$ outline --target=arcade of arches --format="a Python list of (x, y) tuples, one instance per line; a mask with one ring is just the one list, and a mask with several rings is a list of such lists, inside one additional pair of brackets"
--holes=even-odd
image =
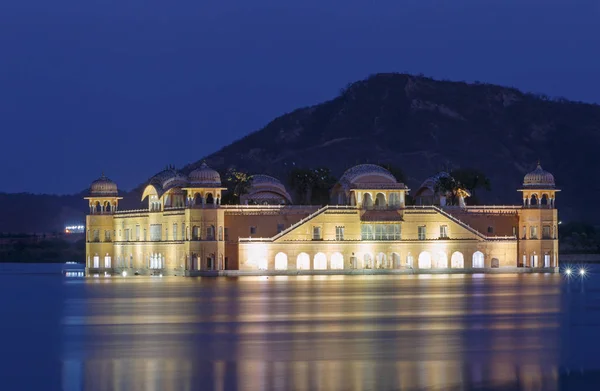
[[(500, 267), (500, 259), (496, 257), (486, 257), (483, 252), (477, 251), (466, 253), (455, 251), (449, 254), (443, 251), (423, 251), (412, 253), (391, 252), (387, 253), (381, 252), (375, 253), (367, 252), (345, 255), (337, 251), (331, 253), (319, 252), (312, 254), (302, 252), (296, 255), (290, 255), (281, 251), (275, 255), (273, 261), (264, 256), (253, 260), (249, 263), (260, 265), (260, 269), (265, 270), (273, 269), (278, 271), (295, 270), (331, 270), (354, 269), (463, 269), (468, 268), (479, 269)], [(532, 255), (532, 267), (543, 266), (536, 263), (538, 258)], [(547, 254), (544, 259), (544, 267), (550, 263), (550, 255)]]

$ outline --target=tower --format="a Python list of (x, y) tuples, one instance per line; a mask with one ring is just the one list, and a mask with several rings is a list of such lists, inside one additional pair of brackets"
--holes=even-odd
[(561, 191), (555, 187), (554, 175), (543, 170), (539, 162), (536, 169), (525, 175), (522, 188), (518, 191), (522, 193), (523, 205), (519, 213), (519, 221), (520, 227), (518, 228), (519, 254), (518, 265), (525, 267), (537, 267), (554, 268), (558, 267), (558, 222), (556, 204), (556, 193)]
[(89, 201), (90, 212), (86, 219), (86, 270), (88, 274), (105, 273), (111, 273), (114, 266), (112, 261), (114, 253), (113, 242), (115, 235), (115, 231), (113, 219), (113, 215), (118, 208), (118, 201), (123, 198), (118, 196), (118, 189), (115, 183), (102, 174), (102, 176), (91, 184), (88, 196), (83, 198)]

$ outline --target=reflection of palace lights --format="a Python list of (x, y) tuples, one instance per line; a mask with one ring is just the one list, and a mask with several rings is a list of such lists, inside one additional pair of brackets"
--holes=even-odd
[(81, 225), (75, 225), (71, 226), (66, 226), (65, 229), (65, 233), (83, 233), (85, 229), (85, 226)]
[(587, 273), (586, 272), (585, 269), (581, 268), (579, 272), (580, 275), (583, 276)]

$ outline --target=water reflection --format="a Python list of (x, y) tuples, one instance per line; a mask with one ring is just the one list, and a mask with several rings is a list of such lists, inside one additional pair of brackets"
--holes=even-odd
[(488, 389), (556, 390), (560, 361), (561, 277), (536, 275), (508, 276), (501, 275), (436, 277), (427, 279), (416, 276), (311, 276), (266, 278), (252, 277), (235, 279), (127, 278), (71, 280), (66, 284), (61, 320), (62, 340), (62, 385), (65, 390), (357, 390), (477, 389), (484, 386)]
[(221, 391), (228, 390), (358, 390), (419, 390), (423, 389), (444, 390), (471, 390), (483, 388), (490, 390), (558, 390), (558, 374), (556, 368), (546, 368), (538, 364), (516, 366), (505, 363), (488, 366), (480, 364), (465, 365), (461, 363), (444, 361), (416, 362), (332, 361), (299, 361), (283, 362), (255, 360), (234, 362), (226, 361), (199, 362), (193, 361), (141, 359), (133, 360), (63, 361), (63, 390), (113, 390), (118, 391), (139, 390), (162, 391), (207, 390)]

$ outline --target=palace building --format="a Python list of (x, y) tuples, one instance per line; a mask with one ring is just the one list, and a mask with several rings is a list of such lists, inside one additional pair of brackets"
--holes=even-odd
[(87, 274), (196, 275), (211, 271), (235, 270), (242, 272), (263, 273), (373, 272), (392, 273), (486, 271), (501, 269), (508, 271), (556, 271), (558, 264), (558, 241), (555, 178), (540, 166), (525, 176), (521, 190), (522, 204), (505, 206), (467, 206), (468, 191), (460, 190), (454, 193), (455, 202), (447, 202), (450, 193), (441, 194), (436, 183), (448, 173), (441, 173), (427, 179), (414, 194), (414, 205), (407, 203), (408, 188), (383, 167), (371, 164), (363, 164), (348, 169), (331, 191), (330, 206), (293, 205), (292, 198), (280, 181), (268, 175), (255, 175), (250, 177), (248, 190), (241, 196), (239, 205), (221, 205), (223, 186), (218, 172), (203, 164), (187, 176), (170, 167), (150, 179), (141, 197), (148, 207), (137, 210), (118, 210), (119, 196), (117, 185), (104, 175), (92, 183), (88, 197), (90, 212), (86, 220)]

